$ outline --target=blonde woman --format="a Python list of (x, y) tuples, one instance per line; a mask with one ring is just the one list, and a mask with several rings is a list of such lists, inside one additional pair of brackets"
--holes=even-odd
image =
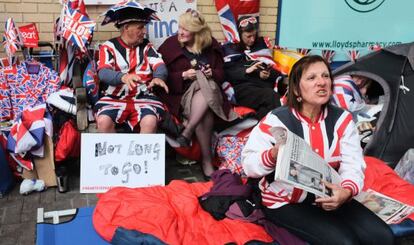
[(201, 147), (202, 157), (201, 161), (204, 174), (208, 178), (213, 172), (211, 149), (211, 138), (215, 114), (225, 120), (229, 120), (230, 106), (224, 102), (220, 86), (224, 78), (222, 53), (221, 48), (217, 41), (211, 36), (211, 31), (204, 18), (198, 11), (189, 9), (186, 13), (182, 14), (179, 19), (179, 28), (177, 34), (169, 38), (160, 46), (159, 51), (162, 55), (168, 70), (168, 76), (167, 83), (170, 90), (169, 94), (163, 93), (159, 94), (163, 101), (169, 108), (171, 113), (185, 121), (185, 127), (181, 134), (177, 139), (181, 146), (189, 146), (194, 133), (197, 138)]

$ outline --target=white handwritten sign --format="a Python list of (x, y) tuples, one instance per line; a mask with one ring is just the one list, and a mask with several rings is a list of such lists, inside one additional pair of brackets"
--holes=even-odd
[(105, 192), (111, 188), (119, 186), (130, 187), (144, 187), (165, 184), (165, 134), (85, 134), (81, 135), (81, 166), (80, 189), (80, 193), (100, 193)]

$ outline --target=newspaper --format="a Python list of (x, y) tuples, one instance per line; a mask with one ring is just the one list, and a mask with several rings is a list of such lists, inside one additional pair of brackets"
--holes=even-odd
[(385, 222), (388, 224), (394, 224), (399, 223), (413, 212), (414, 212), (414, 207), (404, 204), (398, 201), (387, 196), (370, 189), (366, 191), (362, 192), (354, 198), (365, 206), (373, 212), (378, 216)]
[(269, 129), (279, 146), (275, 175), (275, 180), (283, 181), (296, 187), (321, 197), (326, 197), (331, 195), (331, 190), (325, 186), (322, 180), (335, 184), (340, 184), (341, 178), (337, 172), (322, 158), (312, 150), (308, 143), (298, 136), (291, 132), (281, 127), (274, 127)]

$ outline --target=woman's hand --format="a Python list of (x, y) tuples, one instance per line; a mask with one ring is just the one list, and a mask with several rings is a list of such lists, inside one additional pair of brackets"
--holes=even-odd
[(150, 83), (149, 82), (148, 89), (154, 88), (152, 87), (157, 86), (164, 88), (163, 89), (167, 92), (165, 93), (169, 93), (169, 91), (168, 87), (162, 79), (158, 78), (153, 78)]
[(182, 75), (183, 79), (186, 80), (196, 80), (196, 70), (191, 68), (191, 69), (188, 70), (183, 72)]
[(272, 148), (270, 153), (273, 159), (277, 159), (278, 152), (280, 144), (277, 144), (272, 147), (274, 148)]
[(263, 70), (261, 71), (260, 71), (259, 75), (262, 80), (264, 80), (268, 79), (270, 75), (270, 71), (268, 70)]
[(207, 78), (211, 78), (212, 76), (212, 70), (209, 64), (208, 64), (204, 66), (201, 70), (204, 74), (206, 77)]
[(324, 181), (323, 181), (326, 187), (330, 189), (332, 192), (332, 196), (330, 197), (321, 197), (316, 199), (315, 202), (321, 206), (324, 210), (328, 211), (332, 211), (337, 209), (344, 203), (349, 200), (352, 196), (352, 194), (350, 190), (343, 188), (340, 186)]
[(250, 74), (259, 69), (264, 69), (263, 63), (261, 62), (257, 62), (246, 69), (246, 74)]

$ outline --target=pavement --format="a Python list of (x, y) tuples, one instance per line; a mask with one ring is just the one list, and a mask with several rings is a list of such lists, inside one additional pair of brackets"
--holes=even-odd
[[(50, 188), (42, 192), (35, 192), (25, 196), (19, 194), (19, 182), (9, 194), (0, 199), (0, 245), (26, 245), (35, 244), (37, 212), (37, 208), (44, 208), (44, 212), (92, 206), (96, 206), (97, 198), (95, 194), (80, 194), (79, 189), (80, 178), (78, 174), (73, 174), (69, 179), (70, 190), (65, 193), (59, 193), (56, 188)], [(166, 169), (166, 181), (167, 185), (172, 179), (179, 179), (191, 182), (204, 181), (200, 166), (198, 164), (188, 165), (183, 165), (172, 159), (167, 158)]]

